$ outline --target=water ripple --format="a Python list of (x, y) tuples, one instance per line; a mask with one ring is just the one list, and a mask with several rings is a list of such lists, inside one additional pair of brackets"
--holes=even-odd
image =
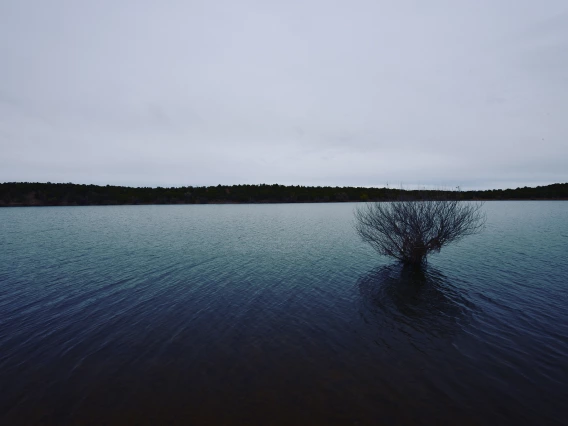
[(487, 203), (488, 231), (435, 255), (421, 273), (378, 258), (358, 240), (352, 228), (352, 205), (168, 206), (0, 209), (0, 423), (5, 424), (251, 424), (374, 424), (378, 422), (408, 424), (562, 424), (568, 415), (565, 403), (568, 398), (568, 294), (566, 290), (568, 239), (568, 203)]

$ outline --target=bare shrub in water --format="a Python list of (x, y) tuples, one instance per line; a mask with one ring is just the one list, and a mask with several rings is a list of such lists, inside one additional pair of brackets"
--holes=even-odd
[(355, 211), (356, 229), (361, 238), (372, 246), (379, 254), (391, 257), (407, 264), (418, 266), (424, 264), (430, 252), (439, 252), (443, 246), (461, 239), (466, 236), (478, 233), (484, 228), (486, 217), (482, 210), (482, 202), (467, 202), (449, 199), (425, 199), (421, 200), (404, 200), (385, 202), (366, 203)]

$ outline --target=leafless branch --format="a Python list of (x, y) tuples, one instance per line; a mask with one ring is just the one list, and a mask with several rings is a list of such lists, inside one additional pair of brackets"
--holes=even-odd
[(486, 217), (482, 209), (483, 203), (442, 199), (418, 200), (417, 201), (407, 200), (388, 202), (366, 203), (355, 211), (356, 229), (361, 238), (368, 243), (380, 254), (394, 258), (402, 262), (417, 265), (422, 264), (430, 252), (439, 252), (443, 246), (479, 232), (484, 228)]

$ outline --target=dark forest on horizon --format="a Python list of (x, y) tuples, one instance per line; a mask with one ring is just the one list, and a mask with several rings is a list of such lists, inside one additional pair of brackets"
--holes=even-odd
[(543, 200), (568, 199), (568, 183), (559, 183), (543, 186), (500, 190), (457, 191), (435, 190), (411, 190), (388, 188), (309, 186), (288, 186), (276, 184), (242, 185), (226, 185), (195, 187), (191, 186), (177, 187), (144, 187), (102, 186), (67, 183), (13, 183), (0, 183), (0, 206), (63, 206), (88, 205), (178, 204), (237, 203), (292, 203), (315, 202), (349, 202), (394, 200), (402, 198), (414, 198), (418, 199), (432, 197), (457, 198), (463, 200)]

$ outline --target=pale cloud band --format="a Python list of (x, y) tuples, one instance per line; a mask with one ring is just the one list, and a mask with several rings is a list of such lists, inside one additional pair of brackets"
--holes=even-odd
[(390, 184), (456, 186), (479, 188), (533, 185), (568, 181), (568, 6), (565, 1), (378, 2), (374, 1), (337, 2), (321, 1), (284, 2), (246, 1), (44, 1), (6, 0), (0, 3), (0, 181), (42, 181), (161, 186), (261, 183), (376, 186)]

